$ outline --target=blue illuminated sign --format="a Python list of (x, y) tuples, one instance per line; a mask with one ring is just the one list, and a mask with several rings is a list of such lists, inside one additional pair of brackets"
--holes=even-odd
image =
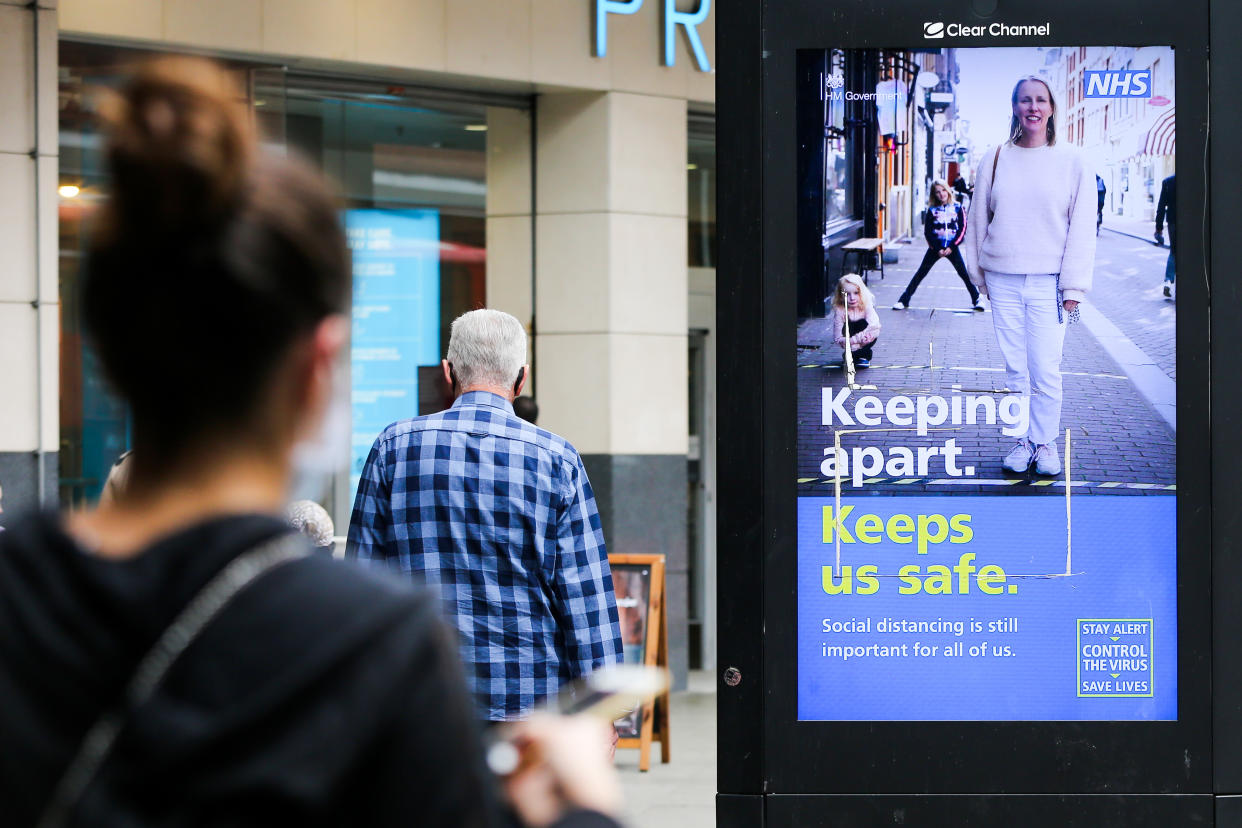
[(1165, 495), (1149, 497), (1082, 497), (1075, 502), (1071, 536), (1063, 498), (990, 496), (842, 497), (839, 513), (833, 497), (798, 498), (798, 708), (802, 720), (1173, 720), (1177, 719), (1176, 498)]
[[(706, 19), (710, 11), (710, 0), (700, 0), (699, 6), (694, 12), (681, 12), (677, 10), (675, 0), (662, 0), (662, 65), (675, 66), (675, 31), (678, 26), (683, 27), (700, 72), (711, 72), (711, 67), (697, 29)], [(593, 19), (593, 43), (592, 54), (596, 57), (605, 57), (607, 52), (607, 18), (609, 14), (631, 15), (637, 13), (645, 0), (595, 0)]]
[(418, 415), (417, 369), (421, 365), (434, 365), (440, 362), (440, 321), (439, 214), (434, 209), (408, 209), (398, 210), (356, 209), (346, 211), (345, 223), (353, 260), (353, 286), (351, 368), (352, 423), (350, 485), (356, 491), (360, 473), (375, 437), (391, 423)]

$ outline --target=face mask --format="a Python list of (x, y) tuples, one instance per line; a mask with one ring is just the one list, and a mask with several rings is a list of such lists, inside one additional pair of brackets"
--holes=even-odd
[(333, 476), (347, 467), (350, 443), (351, 414), (349, 389), (334, 371), (331, 396), (317, 431), (298, 443), (293, 449), (293, 466), (289, 495), (289, 501), (310, 500), (321, 503), (329, 491)]

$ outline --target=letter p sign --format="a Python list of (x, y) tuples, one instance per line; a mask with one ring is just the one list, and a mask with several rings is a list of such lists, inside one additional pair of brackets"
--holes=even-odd
[[(662, 4), (662, 36), (661, 63), (666, 66), (675, 66), (675, 31), (678, 26), (684, 27), (687, 39), (700, 71), (710, 73), (711, 67), (697, 29), (708, 17), (712, 0), (698, 0), (698, 8), (691, 12), (677, 11), (677, 0), (659, 0)], [(607, 15), (612, 14), (631, 15), (637, 13), (643, 5), (643, 0), (593, 0), (593, 23), (592, 56), (605, 57), (607, 53)]]
[(595, 0), (594, 7), (594, 20), (593, 57), (605, 57), (607, 46), (607, 14), (613, 14), (633, 15), (642, 7), (643, 0)]

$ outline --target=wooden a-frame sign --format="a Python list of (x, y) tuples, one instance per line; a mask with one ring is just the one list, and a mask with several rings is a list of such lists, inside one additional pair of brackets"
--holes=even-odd
[[(618, 598), (618, 611), (621, 618), (623, 644), (627, 651), (627, 662), (632, 660), (628, 654), (638, 648), (641, 657), (632, 661), (668, 669), (667, 627), (664, 609), (665, 601), (665, 556), (661, 554), (610, 554), (609, 561)], [(667, 689), (649, 703), (643, 703), (632, 717), (619, 721), (619, 729), (624, 731), (628, 723), (631, 733), (622, 732), (618, 748), (636, 748), (640, 751), (639, 770), (646, 772), (650, 766), (650, 748), (653, 741), (661, 742), (661, 763), (670, 762), (669, 713), (669, 694)]]

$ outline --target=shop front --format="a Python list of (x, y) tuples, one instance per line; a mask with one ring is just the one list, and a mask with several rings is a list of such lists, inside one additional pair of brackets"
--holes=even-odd
[[(319, 496), (344, 535), (358, 468), (376, 433), (395, 420), (439, 409), (446, 399), (434, 369), (446, 349), (449, 322), (466, 310), (486, 305), (514, 313), (530, 331), (531, 383), (543, 426), (569, 438), (583, 454), (596, 491), (610, 550), (667, 555), (671, 661), (683, 677), (691, 650), (710, 664), (712, 570), (713, 450), (715, 205), (713, 22), (709, 0), (666, 17), (654, 2), (620, 15), (605, 2), (271, 2), (220, 6), (160, 0), (71, 0), (40, 11), (0, 3), (24, 58), (21, 79), (41, 120), (58, 119), (59, 131), (42, 132), (43, 175), (24, 208), (45, 218), (8, 231), (43, 254), (41, 295), (22, 287), (0, 297), (1, 312), (23, 320), (4, 335), (9, 352), (21, 354), (21, 383), (11, 398), (20, 428), (0, 448), (0, 479), (10, 511), (40, 502), (78, 508), (96, 500), (112, 464), (131, 445), (129, 414), (112, 393), (82, 332), (77, 297), (93, 209), (107, 189), (95, 116), (99, 92), (119, 83), (128, 63), (154, 53), (203, 54), (227, 62), (271, 149), (303, 155), (336, 181), (355, 259), (350, 359), (341, 366), (340, 393), (350, 413), (351, 448)], [(29, 153), (29, 136), (14, 136), (9, 163)], [(41, 461), (46, 479), (40, 499), (31, 472)], [(41, 328), (24, 318), (37, 307)]]

